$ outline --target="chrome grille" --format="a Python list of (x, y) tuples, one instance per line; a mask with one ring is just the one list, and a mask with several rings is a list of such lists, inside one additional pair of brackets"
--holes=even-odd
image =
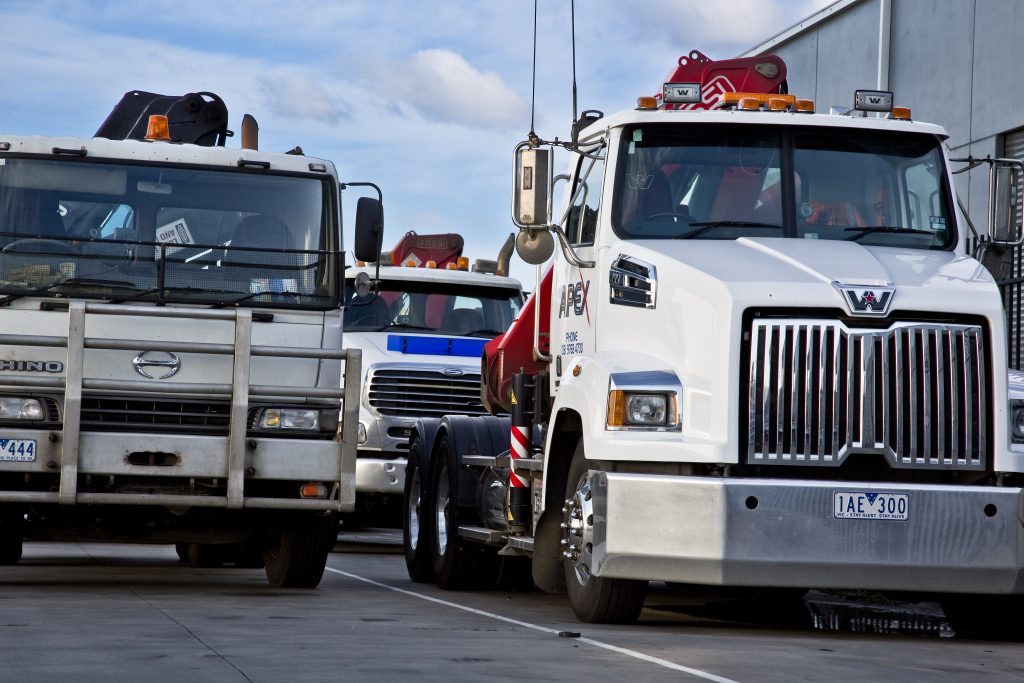
[(382, 415), (409, 417), (427, 417), (454, 414), (482, 415), (487, 414), (480, 401), (480, 373), (466, 372), (458, 377), (444, 374), (443, 369), (384, 368), (378, 367), (371, 369), (368, 385), (368, 403)]
[(81, 427), (82, 431), (114, 431), (127, 429), (162, 432), (172, 431), (177, 432), (227, 435), (231, 408), (227, 402), (215, 403), (193, 401), (85, 396), (82, 400)]
[(850, 329), (838, 321), (775, 319), (753, 321), (750, 335), (749, 361), (747, 462), (757, 464), (802, 465), (839, 465), (850, 453), (882, 453), (893, 467), (981, 469), (986, 465), (987, 398), (984, 336), (979, 326), (930, 323), (897, 323), (885, 330)]

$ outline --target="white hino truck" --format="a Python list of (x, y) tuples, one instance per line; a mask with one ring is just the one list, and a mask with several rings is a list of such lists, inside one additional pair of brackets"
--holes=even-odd
[[(18, 562), (24, 539), (88, 539), (173, 544), (196, 564), (231, 561), (244, 566), (264, 566), (271, 585), (314, 588), (319, 582), (336, 535), (338, 513), (353, 508), (356, 412), (340, 417), (341, 400), (354, 407), (359, 392), (360, 353), (342, 349), (343, 258), (340, 223), (340, 187), (333, 164), (318, 158), (257, 151), (255, 120), (243, 121), (241, 149), (224, 147), (228, 113), (221, 100), (208, 92), (172, 98), (136, 91), (128, 93), (91, 139), (0, 135), (0, 563)], [(378, 224), (382, 216), (378, 202), (368, 202), (356, 219)]]
[[(641, 97), (636, 109), (609, 116), (584, 111), (568, 142), (546, 143), (535, 136), (516, 147), (514, 210), (519, 254), (529, 262), (554, 261), (512, 327), (484, 349), (484, 405), (511, 410), (512, 417), (447, 417), (416, 424), (406, 477), (405, 550), (410, 577), (454, 589), (492, 584), (527, 558), (532, 579), (545, 591), (565, 591), (579, 620), (626, 623), (639, 618), (649, 581), (774, 589), (863, 589), (937, 595), (958, 632), (1020, 633), (1024, 575), (1024, 403), (1008, 390), (1004, 311), (994, 278), (967, 247), (978, 236), (953, 194), (953, 168), (942, 127), (912, 120), (910, 109), (892, 106), (892, 92), (857, 91), (853, 107), (826, 113), (784, 91), (785, 65), (774, 56), (718, 64), (691, 52), (656, 97)], [(985, 249), (1017, 243), (1019, 230), (1006, 211), (1019, 182), (1020, 162), (987, 158), (993, 181), (990, 229), (980, 240)], [(569, 156), (565, 201), (552, 218), (552, 145)]]
[(358, 262), (346, 271), (346, 314), (343, 328), (347, 345), (362, 352), (363, 373), (357, 437), (356, 486), (356, 513), (344, 516), (345, 524), (399, 524), (409, 437), (417, 419), (451, 414), (486, 415), (480, 396), (480, 359), (484, 344), (507, 329), (523, 304), (521, 284), (507, 275), (514, 242), (509, 238), (496, 260), (476, 259), (471, 271), (468, 257), (463, 256), (464, 240), (460, 234), (420, 234), (410, 231), (375, 263)]

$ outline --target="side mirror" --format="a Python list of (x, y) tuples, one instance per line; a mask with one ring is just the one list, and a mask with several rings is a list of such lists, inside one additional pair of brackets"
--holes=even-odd
[(546, 226), (551, 222), (549, 211), (549, 201), (550, 153), (548, 149), (527, 148), (522, 142), (515, 152), (515, 176), (513, 196), (513, 222), (521, 228)]
[(1017, 160), (997, 160), (990, 168), (990, 202), (989, 237), (995, 243), (1016, 243), (1020, 238), (1020, 227), (1016, 209), (1022, 175), (1021, 171), (1024, 166)]
[(380, 257), (383, 235), (383, 211), (381, 202), (377, 199), (369, 197), (360, 197), (357, 202), (355, 225), (355, 239), (354, 252), (357, 260), (371, 262), (377, 262)]

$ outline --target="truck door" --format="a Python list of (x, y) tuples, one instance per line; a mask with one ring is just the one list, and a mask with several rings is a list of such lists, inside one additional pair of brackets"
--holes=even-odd
[[(578, 356), (593, 354), (595, 350), (597, 305), (593, 305), (596, 294), (596, 268), (581, 268), (573, 264), (559, 251), (556, 257), (552, 295), (551, 353), (555, 356), (553, 390), (559, 383), (563, 370), (569, 368)], [(596, 261), (595, 242), (598, 230), (600, 207), (605, 170), (605, 147), (600, 148), (590, 155), (579, 155), (575, 171), (569, 185), (570, 199), (569, 209), (561, 223), (568, 239), (579, 259), (585, 261)]]

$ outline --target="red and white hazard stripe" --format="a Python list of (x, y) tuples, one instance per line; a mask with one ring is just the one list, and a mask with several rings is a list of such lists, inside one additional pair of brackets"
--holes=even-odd
[(510, 483), (513, 488), (526, 488), (528, 485), (526, 479), (518, 475), (515, 470), (515, 460), (530, 457), (530, 439), (528, 435), (528, 427), (511, 426), (511, 446), (510, 450), (511, 462)]

